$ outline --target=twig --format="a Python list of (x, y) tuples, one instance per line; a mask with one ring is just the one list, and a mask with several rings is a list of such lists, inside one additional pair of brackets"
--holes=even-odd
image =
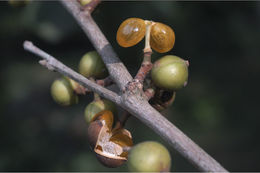
[(101, 96), (110, 100), (111, 100), (116, 103), (120, 103), (120, 96), (113, 92), (89, 80), (83, 76), (77, 73), (68, 67), (63, 64), (52, 56), (43, 51), (34, 45), (33, 44), (33, 43), (29, 41), (25, 41), (24, 44), (24, 49), (44, 59), (44, 60), (39, 61), (41, 62), (40, 64), (44, 66), (53, 71), (54, 70), (74, 80), (86, 88), (87, 88), (97, 93)]
[(143, 61), (139, 70), (134, 79), (138, 80), (142, 85), (143, 83), (143, 82), (146, 76), (152, 68), (153, 64), (151, 62), (152, 48), (151, 50), (150, 43), (150, 34), (151, 28), (153, 24), (153, 22), (149, 21), (145, 21), (146, 25), (145, 43), (145, 47), (143, 51), (144, 51), (144, 56)]
[(91, 16), (91, 15), (90, 11), (84, 10), (83, 12), (80, 8), (80, 4), (76, 1), (72, 0), (60, 0), (61, 2), (68, 10), (74, 17), (87, 36), (90, 40), (97, 51), (102, 58), (106, 66), (113, 81), (117, 84), (121, 91), (124, 90), (124, 89), (128, 82), (132, 81), (133, 79), (132, 77), (118, 57), (109, 43)]
[(96, 83), (92, 82), (81, 75), (75, 72), (60, 62), (50, 55), (44, 52), (38, 48), (34, 46), (31, 42), (25, 41), (24, 46), (25, 49), (41, 57), (46, 60), (46, 67), (51, 67), (51, 69), (57, 71), (62, 74), (74, 80), (79, 83), (83, 86), (90, 89), (94, 92), (98, 93), (99, 95), (108, 99), (114, 102), (122, 107), (131, 114), (135, 116), (156, 132), (170, 144), (182, 155), (187, 159), (201, 171), (210, 172), (226, 172), (226, 170), (217, 162), (204, 151), (199, 147), (189, 138), (170, 122), (165, 118), (150, 105), (147, 100), (137, 95), (126, 93), (121, 96), (119, 96), (115, 93), (102, 87)]

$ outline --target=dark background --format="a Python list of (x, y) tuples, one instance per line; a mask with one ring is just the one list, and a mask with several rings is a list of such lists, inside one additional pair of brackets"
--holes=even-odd
[[(189, 83), (186, 88), (179, 91), (173, 105), (163, 112), (165, 116), (212, 156), (230, 171), (260, 171), (260, 159), (259, 122), (260, 118), (259, 103), (260, 53), (260, 2), (170, 2), (153, 1), (147, 2), (106, 2), (102, 3), (92, 15), (122, 60), (133, 75), (137, 72), (142, 59), (143, 42), (131, 48), (122, 48), (115, 41), (116, 30), (122, 21), (130, 17), (136, 17), (165, 23), (174, 29), (176, 36), (176, 42), (174, 48), (166, 54), (174, 54), (190, 61)], [(50, 95), (50, 88), (52, 81), (61, 75), (49, 71), (38, 64), (39, 58), (23, 50), (22, 45), (23, 41), (27, 39), (32, 41), (41, 48), (76, 70), (79, 61), (82, 55), (93, 48), (91, 44), (72, 17), (58, 2), (44, 1), (33, 2), (22, 8), (14, 8), (9, 6), (7, 2), (1, 1), (0, 6), (0, 82), (0, 171), (126, 171), (128, 166), (124, 165), (116, 169), (110, 169), (102, 166), (96, 159), (94, 153), (90, 150), (86, 136), (87, 127), (83, 114), (85, 106), (93, 99), (91, 94), (80, 98), (79, 104), (69, 107), (62, 107), (54, 103)], [(196, 169), (151, 130), (133, 117), (128, 122), (126, 128), (132, 132), (134, 143), (150, 140), (160, 141), (171, 151), (172, 161), (172, 171), (196, 171)], [(164, 55), (153, 53), (153, 61)]]

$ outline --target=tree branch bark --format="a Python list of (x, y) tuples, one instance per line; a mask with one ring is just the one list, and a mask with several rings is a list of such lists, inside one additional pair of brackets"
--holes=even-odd
[(91, 12), (87, 10), (81, 10), (80, 4), (76, 1), (72, 0), (61, 0), (61, 2), (68, 10), (74, 17), (87, 36), (90, 40), (97, 51), (101, 56), (108, 70), (113, 81), (117, 84), (121, 91), (124, 90), (124, 89), (128, 82), (132, 81), (132, 77), (126, 68), (120, 60), (114, 51), (112, 47), (99, 28), (91, 16)]
[[(52, 57), (26, 41), (24, 45), (25, 49), (42, 57), (47, 62), (45, 66), (52, 70), (58, 71), (58, 72), (71, 78), (79, 83), (83, 86), (90, 89), (104, 97), (111, 100), (139, 119), (145, 124), (152, 129), (164, 139), (176, 150), (196, 167), (201, 171), (210, 172), (228, 172), (222, 166), (204, 151), (189, 138), (184, 134), (175, 126), (154, 109), (141, 94), (133, 94), (134, 92), (130, 92), (127, 90), (119, 96), (115, 93), (100, 86), (90, 81), (81, 75), (75, 72)], [(78, 1), (61, 0), (62, 4), (66, 7), (75, 18), (101, 56), (109, 71), (110, 75), (113, 80), (119, 87), (122, 92), (130, 81), (134, 80), (125, 67), (114, 52), (111, 46), (91, 17), (90, 12), (81, 10), (77, 2)]]
[(56, 71), (74, 80), (86, 88), (87, 88), (97, 93), (101, 96), (114, 102), (120, 105), (121, 101), (121, 100), (120, 96), (113, 92), (89, 80), (83, 76), (69, 68), (52, 56), (38, 48), (33, 43), (29, 41), (25, 41), (23, 47), (24, 45), (24, 49), (44, 59), (40, 61), (40, 64), (52, 71)]

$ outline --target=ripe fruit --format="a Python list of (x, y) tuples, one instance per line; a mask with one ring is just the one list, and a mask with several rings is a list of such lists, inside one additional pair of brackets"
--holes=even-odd
[(85, 109), (85, 118), (88, 124), (92, 121), (93, 117), (100, 112), (105, 110), (109, 110), (113, 112), (115, 115), (117, 111), (116, 108), (116, 107), (114, 103), (110, 101), (105, 99), (101, 99), (101, 100), (94, 101), (88, 104), (86, 108)]
[(111, 111), (104, 111), (100, 112), (94, 116), (93, 120), (90, 124), (88, 130), (88, 137), (91, 146), (95, 152), (98, 159), (102, 164), (108, 167), (117, 167), (121, 165), (127, 160), (128, 152), (123, 148), (128, 147), (129, 147), (133, 145), (131, 133), (125, 129), (122, 128), (113, 130), (112, 128), (113, 120), (113, 115)]
[(188, 68), (187, 61), (184, 60), (176, 56), (170, 55), (168, 55), (161, 58), (155, 62), (153, 67), (151, 73), (152, 80), (157, 87), (170, 91), (177, 90), (181, 88), (187, 83), (188, 77)]
[(79, 66), (79, 70), (80, 74), (81, 74), (87, 78), (92, 77), (99, 79), (100, 79), (104, 78), (108, 76), (108, 72), (106, 68), (104, 63), (101, 58), (96, 51), (92, 51), (85, 54), (80, 61)]
[(170, 171), (171, 163), (171, 157), (167, 149), (161, 144), (157, 142), (149, 141), (147, 142), (143, 142), (138, 144), (131, 149), (129, 154), (128, 161), (128, 167), (131, 172), (166, 172)]
[(118, 29), (116, 38), (119, 45), (123, 47), (130, 47), (135, 45), (141, 41), (144, 37), (145, 36), (146, 26), (144, 20), (143, 20), (139, 18), (128, 18), (120, 25)]
[(78, 96), (75, 94), (74, 93), (71, 84), (67, 79), (63, 78), (62, 78), (54, 81), (51, 87), (51, 94), (54, 100), (59, 104), (63, 106), (66, 106), (77, 103), (78, 101)]
[(151, 48), (160, 53), (164, 53), (169, 51), (173, 48), (175, 41), (175, 35), (173, 30), (168, 26), (164, 24), (157, 22), (152, 26), (151, 31), (150, 40)]

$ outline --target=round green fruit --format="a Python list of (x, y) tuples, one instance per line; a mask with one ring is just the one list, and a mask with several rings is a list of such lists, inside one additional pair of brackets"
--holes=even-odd
[(54, 101), (63, 106), (66, 106), (77, 103), (78, 101), (78, 96), (75, 94), (74, 93), (70, 82), (65, 78), (61, 78), (54, 81), (51, 87), (51, 94), (54, 100)]
[(101, 99), (101, 100), (94, 101), (88, 104), (86, 108), (85, 109), (85, 118), (88, 124), (92, 121), (93, 117), (98, 113), (105, 110), (110, 110), (115, 116), (117, 112), (116, 107), (114, 103), (110, 101), (105, 99)]
[(168, 55), (161, 58), (155, 62), (153, 67), (151, 73), (152, 80), (156, 86), (162, 89), (173, 91), (180, 89), (186, 85), (188, 78), (188, 62), (176, 56), (170, 55)]
[(106, 77), (108, 76), (108, 72), (106, 68), (104, 63), (99, 55), (96, 51), (92, 51), (85, 54), (80, 61), (79, 66), (79, 70), (80, 74), (81, 74), (86, 77), (89, 78), (89, 77), (93, 77), (97, 79), (101, 79)]
[(161, 144), (157, 142), (149, 141), (145, 142), (143, 142), (138, 144), (131, 149), (129, 154), (128, 157), (128, 167), (131, 172), (168, 172), (170, 171), (171, 163), (171, 157), (167, 149)]
[(81, 5), (84, 6), (90, 3), (92, 1), (90, 0), (78, 0)]

